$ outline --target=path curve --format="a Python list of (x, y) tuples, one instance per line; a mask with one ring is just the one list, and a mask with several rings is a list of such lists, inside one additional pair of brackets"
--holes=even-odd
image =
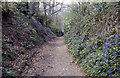
[(73, 63), (72, 64), (73, 59), (71, 54), (67, 52), (67, 47), (64, 42), (64, 38), (62, 37), (58, 37), (50, 41), (46, 44), (44, 44), (42, 48), (38, 54), (34, 57), (32, 61), (32, 66), (31, 64), (29, 69), (29, 67), (26, 67), (27, 71), (26, 71), (22, 74), (25, 76), (85, 76), (84, 72), (83, 71), (77, 64)]

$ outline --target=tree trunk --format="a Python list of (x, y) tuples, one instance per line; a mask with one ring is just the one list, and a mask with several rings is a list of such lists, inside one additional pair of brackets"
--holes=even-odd
[(46, 3), (45, 2), (43, 3), (44, 9), (45, 18), (46, 22), (45, 21), (46, 24), (46, 28), (48, 26), (47, 23), (47, 14), (46, 7)]

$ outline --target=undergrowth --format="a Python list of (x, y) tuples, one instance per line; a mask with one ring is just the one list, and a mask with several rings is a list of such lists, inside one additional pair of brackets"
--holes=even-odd
[(120, 30), (120, 26), (118, 20), (119, 20), (118, 13), (119, 7), (118, 3), (107, 3), (101, 2), (103, 3), (83, 3), (79, 6), (79, 10), (78, 7), (78, 5), (73, 4), (72, 6), (71, 4), (71, 9), (67, 9), (65, 12), (64, 18), (65, 22), (64, 29), (65, 33), (64, 38), (65, 38), (65, 42), (68, 46), (68, 51), (73, 54), (73, 57), (75, 57), (77, 61), (77, 63), (82, 64), (83, 68), (85, 72), (88, 76), (106, 76), (104, 77), (113, 76), (117, 77), (119, 76), (120, 68), (120, 33), (119, 35)]

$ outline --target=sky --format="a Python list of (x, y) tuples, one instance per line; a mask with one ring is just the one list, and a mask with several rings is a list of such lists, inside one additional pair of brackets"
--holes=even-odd
[[(81, 2), (89, 2), (87, 1), (92, 2), (116, 2), (120, 1), (120, 0), (57, 0), (55, 1), (62, 2), (64, 1), (64, 4), (70, 4), (74, 2), (72, 1), (76, 2), (80, 1)], [(5, 1), (10, 2), (14, 2), (12, 1), (16, 2), (23, 1), (27, 1), (25, 0), (0, 0), (0, 1), (7, 2)], [(41, 0), (28, 0), (31, 1), (43, 1)], [(46, 1), (48, 0), (43, 0)]]
[[(64, 4), (69, 4), (73, 1), (71, 0), (64, 0), (64, 1)], [(57, 0), (61, 2), (63, 1), (63, 0)]]
[[(120, 0), (64, 0), (64, 5), (65, 4), (70, 4), (74, 2), (80, 2), (78, 1), (83, 2), (119, 2)], [(58, 2), (62, 2), (63, 0), (57, 0)]]
[[(56, 0), (57, 2), (63, 2), (64, 1), (64, 4), (70, 4), (73, 0)], [(18, 1), (18, 2), (23, 0), (2, 0), (4, 2), (4, 1), (9, 1), (9, 2), (12, 2), (12, 1)], [(30, 0), (31, 2), (32, 0)], [(36, 0), (39, 1), (39, 0)], [(33, 1), (35, 1), (33, 0)], [(41, 1), (41, 0), (40, 0)], [(47, 1), (47, 0), (46, 1)]]

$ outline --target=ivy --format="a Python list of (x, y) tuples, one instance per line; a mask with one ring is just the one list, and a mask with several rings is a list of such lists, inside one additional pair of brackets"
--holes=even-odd
[[(64, 28), (65, 32), (64, 39), (65, 37), (65, 42), (68, 46), (68, 51), (73, 54), (73, 58), (74, 57), (77, 59), (78, 63), (82, 63), (83, 68), (87, 75), (92, 76), (119, 76), (119, 63), (120, 57), (119, 59), (120, 52), (119, 54), (120, 46), (120, 38), (119, 31), (120, 31), (118, 22), (115, 23), (115, 21), (119, 19), (117, 18), (118, 12), (118, 3), (108, 3), (104, 2), (100, 3), (81, 3), (79, 10), (77, 5), (74, 6), (74, 8), (72, 4), (70, 9), (64, 12), (68, 14), (63, 16), (66, 16)], [(67, 17), (70, 15), (71, 15), (71, 17)]]

